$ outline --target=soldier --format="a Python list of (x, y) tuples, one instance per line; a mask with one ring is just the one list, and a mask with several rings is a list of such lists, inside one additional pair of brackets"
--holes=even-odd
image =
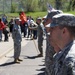
[(14, 62), (17, 63), (21, 63), (19, 62), (23, 60), (19, 59), (21, 50), (21, 43), (22, 39), (21, 34), (20, 21), (20, 20), (21, 19), (17, 18), (15, 19), (15, 23), (13, 27), (12, 36), (14, 43)]
[(53, 75), (51, 74), (52, 68), (52, 66), (51, 66), (53, 63), (53, 56), (55, 53), (54, 48), (50, 45), (49, 40), (49, 38), (50, 34), (48, 33), (50, 28), (50, 24), (52, 21), (52, 17), (57, 14), (62, 13), (62, 11), (58, 10), (54, 10), (48, 13), (46, 18), (44, 22), (44, 25), (46, 29), (46, 35), (47, 33), (46, 38), (47, 36), (46, 43), (46, 49), (45, 62), (46, 70), (45, 71), (45, 75)]
[(42, 48), (43, 44), (43, 30), (42, 25), (42, 21), (41, 17), (38, 17), (36, 20), (36, 25), (35, 23), (36, 27), (28, 27), (33, 30), (37, 30), (37, 34), (38, 42), (38, 47), (40, 54), (36, 57), (43, 57), (43, 46)]
[(42, 49), (43, 43), (43, 34), (42, 23), (42, 19), (40, 17), (36, 19), (36, 23), (38, 24), (37, 30), (38, 42), (38, 48), (40, 52), (40, 55), (39, 53), (38, 57), (42, 57), (43, 55), (43, 47)]
[(53, 16), (52, 20), (53, 20), (51, 24), (50, 25), (50, 39), (49, 37), (50, 41), (50, 43), (53, 47), (52, 43), (55, 43), (60, 49), (58, 52), (56, 49), (56, 53), (53, 58), (54, 60), (53, 65), (53, 69), (54, 69), (52, 74), (51, 75), (54, 73), (54, 75), (75, 75), (75, 16), (71, 14), (67, 14), (63, 13), (65, 14), (60, 14)]

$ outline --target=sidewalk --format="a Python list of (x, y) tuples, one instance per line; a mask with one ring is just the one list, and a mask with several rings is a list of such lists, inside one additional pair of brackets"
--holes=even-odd
[[(15, 64), (11, 63), (13, 62), (13, 50), (10, 52), (9, 52), (8, 56), (7, 54), (5, 58), (9, 59), (4, 63), (4, 64), (0, 66), (0, 75), (44, 75), (45, 66), (44, 63), (45, 59), (44, 61), (45, 57), (45, 48), (46, 44), (45, 46), (46, 43), (44, 39), (43, 54), (44, 52), (43, 56), (44, 55), (43, 57), (37, 57), (39, 58), (35, 57), (38, 55), (38, 51), (36, 50), (35, 43), (37, 47), (37, 40), (28, 40), (24, 38), (21, 39), (23, 39), (22, 42), (22, 47), (21, 54), (20, 58), (23, 59), (23, 60), (24, 61), (19, 64)], [(3, 54), (6, 48), (6, 52), (7, 51), (8, 51), (13, 48), (13, 41), (11, 37), (9, 37), (9, 42), (2, 42), (0, 43), (0, 47), (2, 48), (3, 52), (0, 50), (0, 57), (2, 53)], [(8, 45), (7, 46), (10, 46), (8, 47), (6, 47), (6, 45), (7, 43)], [(1, 46), (2, 45), (4, 45), (4, 47)]]
[[(2, 58), (7, 57), (5, 56), (9, 54), (9, 53), (14, 51), (14, 46), (12, 45), (14, 45), (12, 37), (10, 35), (9, 40), (10, 41), (5, 42), (3, 41), (4, 37), (3, 37), (1, 42), (0, 43), (0, 66), (3, 62), (4, 64), (4, 60), (5, 62), (6, 60)], [(22, 38), (22, 46), (26, 44), (27, 42), (26, 43), (25, 38)], [(23, 43), (24, 43), (24, 44), (23, 45)], [(12, 55), (12, 54), (11, 53), (11, 55)]]
[(4, 57), (3, 56), (9, 52), (9, 50), (13, 49), (13, 42), (12, 37), (9, 37), (9, 41), (7, 42), (3, 42), (5, 41), (0, 42), (0, 58)]
[[(9, 40), (8, 42), (3, 42), (5, 41), (0, 42), (0, 59), (2, 57), (8, 53), (12, 50), (14, 46), (12, 45), (14, 45), (13, 42), (12, 35), (11, 37), (10, 35)], [(23, 37), (22, 40), (22, 44), (24, 40), (24, 39)], [(4, 38), (3, 36), (3, 38), (2, 41)]]

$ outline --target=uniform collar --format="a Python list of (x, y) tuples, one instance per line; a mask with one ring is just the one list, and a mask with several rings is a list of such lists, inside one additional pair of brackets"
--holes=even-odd
[(63, 56), (63, 54), (67, 53), (70, 49), (73, 44), (75, 44), (75, 40), (73, 41), (72, 41), (65, 47), (61, 50), (60, 49), (60, 53), (59, 51), (56, 55), (55, 53), (54, 59), (58, 60), (62, 57), (60, 56)]

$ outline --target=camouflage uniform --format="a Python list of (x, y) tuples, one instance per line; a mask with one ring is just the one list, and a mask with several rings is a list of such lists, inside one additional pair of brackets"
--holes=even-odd
[(74, 49), (75, 45), (75, 41), (72, 41), (69, 45), (65, 47), (62, 51), (57, 54), (56, 55), (54, 58), (55, 59), (54, 64), (54, 70), (55, 74), (53, 75), (75, 75), (75, 53)]
[[(46, 39), (47, 37), (46, 42), (46, 49), (45, 62), (46, 70), (45, 71), (45, 75), (54, 75), (52, 73), (53, 69), (53, 65), (52, 67), (53, 61), (53, 56), (55, 53), (54, 48), (50, 45), (49, 36), (46, 31)], [(51, 12), (47, 14), (47, 18), (50, 19), (52, 19), (53, 16), (57, 14), (62, 13), (62, 11), (56, 10), (52, 11)]]
[[(36, 23), (33, 22), (31, 23), (37, 25), (34, 27), (28, 27), (33, 30), (37, 30), (38, 43), (38, 47), (40, 54), (38, 54), (38, 57), (42, 57), (43, 55), (43, 46), (42, 48), (43, 44), (43, 30), (41, 20), (42, 20), (41, 17), (39, 17), (36, 19)], [(40, 21), (39, 23), (37, 22)]]
[(12, 36), (14, 43), (14, 59), (15, 59), (19, 58), (21, 50), (21, 43), (22, 39), (21, 34), (21, 30), (20, 26), (15, 24), (13, 27)]
[(52, 75), (51, 72), (52, 74), (52, 70), (53, 70), (51, 65), (53, 64), (53, 56), (55, 53), (54, 48), (50, 45), (48, 37), (49, 39), (49, 36), (47, 35), (46, 43), (47, 47), (46, 45), (46, 51), (45, 62), (46, 70), (45, 71), (45, 75)]
[(43, 47), (42, 49), (43, 43), (43, 30), (41, 26), (41, 24), (39, 24), (37, 28), (38, 41), (38, 48), (41, 54), (43, 54)]
[[(65, 45), (62, 45), (62, 49), (60, 49), (60, 51), (53, 56), (54, 58), (54, 62), (52, 66), (53, 66), (53, 70), (54, 69), (52, 74), (50, 75), (54, 74), (52, 75), (75, 75), (75, 32), (74, 34), (75, 30), (74, 31), (75, 27), (75, 16), (72, 14), (59, 14), (55, 16), (53, 16), (53, 19), (51, 20), (53, 20), (51, 24), (50, 23), (50, 27), (65, 26), (63, 27), (68, 28), (68, 27), (70, 28), (66, 30), (69, 30), (65, 33), (71, 33), (66, 37), (70, 38), (67, 40), (69, 40), (67, 43), (67, 41), (64, 43), (68, 44), (64, 46)], [(60, 43), (62, 41), (61, 39)], [(66, 39), (64, 41), (64, 39), (63, 37), (64, 42)], [(60, 48), (60, 45), (59, 46)]]

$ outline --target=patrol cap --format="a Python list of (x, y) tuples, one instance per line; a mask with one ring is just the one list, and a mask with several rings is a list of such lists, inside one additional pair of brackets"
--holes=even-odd
[(40, 17), (38, 17), (37, 20), (42, 20), (42, 18)]
[(52, 11), (48, 13), (46, 19), (50, 18), (51, 20), (53, 16), (57, 14), (64, 13), (60, 10), (52, 10)]
[(61, 26), (59, 25), (71, 26), (75, 26), (75, 16), (73, 14), (69, 14), (63, 13), (62, 14), (58, 14), (54, 16), (53, 15), (52, 22), (50, 25), (50, 27)]
[(14, 19), (17, 20), (21, 21), (22, 20), (18, 17)]
[(32, 21), (31, 19), (30, 23), (34, 25), (36, 25), (36, 24), (33, 19)]

